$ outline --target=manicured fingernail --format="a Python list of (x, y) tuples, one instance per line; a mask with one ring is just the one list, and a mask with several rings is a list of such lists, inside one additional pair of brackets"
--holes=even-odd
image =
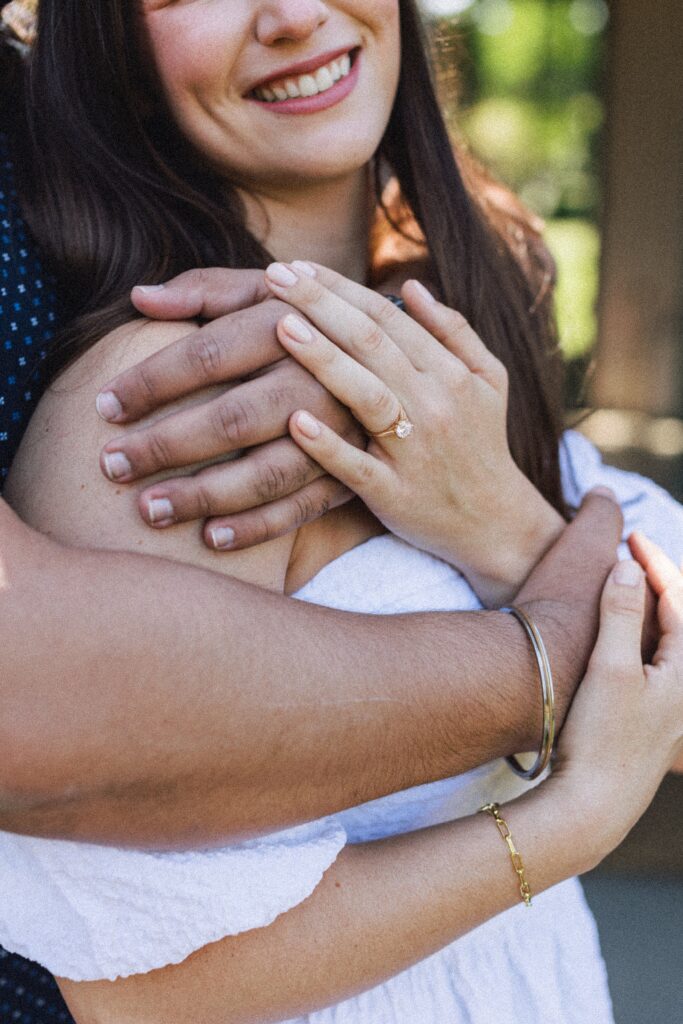
[(633, 560), (625, 560), (618, 563), (614, 571), (614, 579), (617, 584), (630, 587), (635, 587), (640, 584), (642, 577), (642, 571), (639, 565)]
[(115, 481), (121, 480), (132, 474), (132, 467), (128, 459), (124, 453), (120, 452), (105, 453), (104, 460), (105, 471), (110, 480)]
[(596, 495), (604, 497), (610, 500), (615, 503), (618, 503), (617, 498), (615, 494), (610, 488), (601, 485), (591, 489), (590, 494)]
[(100, 393), (97, 397), (96, 402), (96, 409), (101, 418), (110, 422), (116, 420), (121, 416), (123, 411), (121, 403), (113, 392), (109, 391), (105, 391)]
[(436, 299), (431, 293), (420, 281), (414, 280), (412, 283), (414, 288), (423, 299), (430, 304), (436, 304)]
[(215, 527), (210, 530), (210, 534), (212, 542), (214, 548), (222, 550), (232, 547), (235, 539), (235, 534), (234, 530), (228, 527)]
[(296, 418), (296, 423), (298, 427), (304, 435), (311, 439), (315, 439), (319, 437), (321, 432), (321, 427), (317, 420), (307, 412), (300, 412)]
[(291, 337), (296, 341), (302, 343), (310, 343), (314, 337), (312, 332), (306, 324), (301, 319), (294, 315), (289, 314), (282, 320), (282, 325), (287, 335)]
[(297, 260), (292, 262), (292, 266), (302, 273), (312, 278), (317, 278), (317, 269), (309, 263)]
[(150, 523), (157, 525), (173, 522), (175, 514), (173, 506), (170, 500), (166, 498), (158, 498), (156, 499), (150, 499), (147, 503), (148, 516)]
[(273, 283), (282, 287), (288, 287), (294, 285), (298, 280), (297, 275), (288, 267), (280, 263), (273, 263), (266, 269), (266, 275)]
[(165, 288), (165, 284), (161, 284), (147, 285), (136, 285), (136, 289), (144, 293), (152, 293), (160, 291)]

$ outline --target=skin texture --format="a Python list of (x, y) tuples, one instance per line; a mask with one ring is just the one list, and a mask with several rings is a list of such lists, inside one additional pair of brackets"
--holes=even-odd
[[(283, 1020), (338, 1001), (385, 980), (520, 900), (506, 849), (494, 840), (493, 823), (482, 815), (404, 836), (345, 849), (311, 898), (267, 927), (216, 943), (192, 955), (181, 965), (124, 980), (75, 985), (62, 979), (60, 986), (79, 1020), (95, 1024), (120, 1022), (180, 1024), (197, 1018), (207, 1023), (238, 1024)], [(652, 667), (642, 667), (640, 648), (645, 590), (643, 573), (637, 563), (623, 563), (612, 572), (603, 592), (600, 635), (561, 742), (559, 769), (540, 788), (505, 806), (504, 814), (525, 863), (526, 877), (534, 894), (592, 867), (624, 837), (651, 800), (672, 756), (680, 755), (683, 744), (683, 678), (678, 668), (683, 657), (683, 584), (681, 575), (653, 545), (642, 557), (659, 597), (660, 645)], [(341, 929), (345, 942), (336, 942)]]
[[(319, 240), (331, 209), (339, 222), (362, 226), (367, 157), (361, 154), (366, 142), (376, 147), (382, 103), (388, 112), (392, 97), (387, 69), (397, 69), (397, 38), (391, 34), (388, 5), (330, 4), (293, 1), (239, 6), (233, 18), (187, 22), (185, 35), (179, 31), (193, 4), (151, 5), (147, 19), (162, 79), (182, 129), (211, 159), (239, 177), (238, 158), (255, 167), (253, 224), (262, 208), (268, 213), (268, 243), (297, 251), (292, 224), (302, 214), (300, 180), (319, 180), (319, 189), (306, 188), (305, 210), (317, 220)], [(116, 502), (94, 466), (94, 454), (105, 439), (94, 429), (90, 434), (85, 412), (97, 388), (135, 358), (172, 339), (160, 330), (126, 329), (101, 343), (64, 376), (58, 401), (54, 388), (43, 401), (20, 454), (12, 493), (23, 513), (39, 527), (75, 544), (151, 551), (210, 568), (209, 553), (199, 545), (193, 526), (180, 525), (169, 535), (145, 530), (137, 515), (135, 493), (122, 489)], [(336, 38), (347, 25), (362, 31), (363, 69), (380, 103), (359, 105), (365, 85), (358, 92), (349, 106), (348, 124), (358, 139), (357, 147), (334, 131), (340, 120), (332, 116), (317, 127), (312, 119), (286, 134), (297, 143), (281, 146), (279, 133), (258, 132), (255, 145), (269, 147), (267, 154), (250, 150), (245, 129), (272, 115), (245, 98), (244, 67), (257, 69), (260, 57), (280, 57), (283, 40), (288, 54), (322, 44), (329, 26)], [(339, 985), (371, 985), (379, 972), (398, 970), (395, 942), (410, 938), (411, 958), (425, 955), (425, 938), (400, 911), (388, 948), (379, 935), (371, 973), (358, 977), (352, 947), (341, 950), (340, 975), (330, 992), (329, 979), (306, 957), (310, 996), (316, 1005), (339, 996)], [(215, 563), (219, 572), (247, 578), (276, 591), (285, 588), (294, 550), (292, 538), (283, 537), (250, 552), (230, 552)], [(365, 860), (355, 860), (347, 889), (351, 919), (364, 929), (372, 902), (363, 886), (378, 881), (375, 900), (388, 876), (396, 878), (398, 865), (391, 846), (376, 875)], [(182, 974), (167, 988), (169, 1018), (187, 1019), (190, 1004), (203, 1020), (216, 1015), (215, 1006), (197, 1012), (197, 997), (207, 988), (204, 978)], [(268, 953), (268, 929), (264, 930), (254, 959), (240, 961), (241, 945), (226, 948), (227, 957), (252, 987)], [(341, 549), (360, 543), (368, 534), (368, 522), (351, 510), (343, 522), (330, 516), (332, 537), (342, 536)], [(366, 251), (350, 231), (343, 261), (340, 242), (336, 269), (361, 278)], [(316, 915), (321, 947), (331, 953), (338, 942), (327, 898)], [(84, 1019), (114, 1018), (116, 997), (98, 989), (91, 1008), (83, 1008)], [(160, 1001), (154, 993), (149, 1004), (144, 980), (130, 1005), (133, 1015), (160, 1015)], [(423, 846), (417, 836), (415, 846), (399, 847), (424, 872), (424, 858), (431, 852), (445, 863), (443, 847)], [(462, 923), (451, 920), (439, 930), (434, 919), (426, 920), (430, 951), (438, 930), (437, 945), (458, 933)], [(282, 1016), (284, 991), (269, 993), (267, 1013)], [(483, 836), (479, 823), (472, 837), (474, 855)], [(246, 1019), (257, 1019), (261, 1009), (245, 1005)], [(302, 927), (296, 914), (288, 922), (293, 929)], [(540, 887), (557, 878), (539, 876)], [(263, 63), (259, 76), (276, 69)], [(192, 60), (202, 45), (203, 62)], [(115, 991), (125, 993), (129, 988), (122, 982)], [(302, 530), (294, 543), (305, 545)], [(325, 547), (318, 533), (312, 543)], [(520, 827), (524, 836), (526, 819), (520, 816)], [(381, 846), (370, 855), (381, 857)], [(489, 914), (501, 908), (494, 902)]]

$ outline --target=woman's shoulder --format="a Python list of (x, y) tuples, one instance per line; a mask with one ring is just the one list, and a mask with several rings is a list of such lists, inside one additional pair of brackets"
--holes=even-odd
[[(154, 530), (145, 524), (137, 507), (142, 490), (160, 478), (156, 476), (127, 486), (110, 483), (100, 470), (100, 451), (115, 436), (137, 430), (161, 416), (170, 415), (185, 405), (213, 397), (210, 391), (172, 405), (132, 426), (114, 428), (98, 416), (94, 402), (100, 389), (117, 374), (186, 334), (192, 328), (188, 322), (166, 323), (137, 320), (116, 329), (85, 352), (58, 377), (46, 391), (28, 427), (9, 476), (5, 496), (18, 513), (34, 527), (70, 545), (133, 551), (179, 560), (242, 578), (270, 589), (282, 590), (294, 538), (283, 538), (244, 552), (218, 553), (208, 550), (201, 539), (201, 523), (184, 523), (165, 530)], [(182, 469), (184, 476), (198, 470), (199, 465)], [(166, 472), (168, 478), (181, 470)]]

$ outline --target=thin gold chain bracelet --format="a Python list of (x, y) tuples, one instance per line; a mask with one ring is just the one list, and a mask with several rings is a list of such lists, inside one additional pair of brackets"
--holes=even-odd
[(480, 809), (481, 813), (487, 813), (493, 817), (499, 832), (508, 848), (514, 869), (518, 877), (520, 893), (525, 906), (531, 907), (532, 903), (531, 891), (525, 876), (525, 869), (521, 855), (516, 848), (508, 825), (501, 815), (499, 803), (490, 803), (485, 805)]

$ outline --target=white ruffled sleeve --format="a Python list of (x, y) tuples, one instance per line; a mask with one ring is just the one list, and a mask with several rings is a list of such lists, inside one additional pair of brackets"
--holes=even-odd
[[(662, 488), (636, 473), (624, 471), (604, 464), (601, 454), (585, 437), (574, 431), (568, 431), (563, 438), (560, 451), (563, 486), (566, 500), (571, 504), (578, 506), (586, 492), (599, 485), (608, 486), (614, 491), (624, 513), (624, 539), (635, 530), (641, 531), (660, 546), (678, 566), (683, 560), (683, 507)], [(626, 556), (628, 552), (624, 546), (621, 553)]]
[(0, 944), (8, 950), (43, 964), (55, 975), (78, 981), (119, 978), (181, 962), (192, 952), (221, 938), (270, 924), (279, 915), (302, 902), (312, 893), (347, 841), (343, 827), (329, 818), (220, 849), (185, 852), (160, 852), (122, 849), (64, 841), (26, 837), (0, 832)]

